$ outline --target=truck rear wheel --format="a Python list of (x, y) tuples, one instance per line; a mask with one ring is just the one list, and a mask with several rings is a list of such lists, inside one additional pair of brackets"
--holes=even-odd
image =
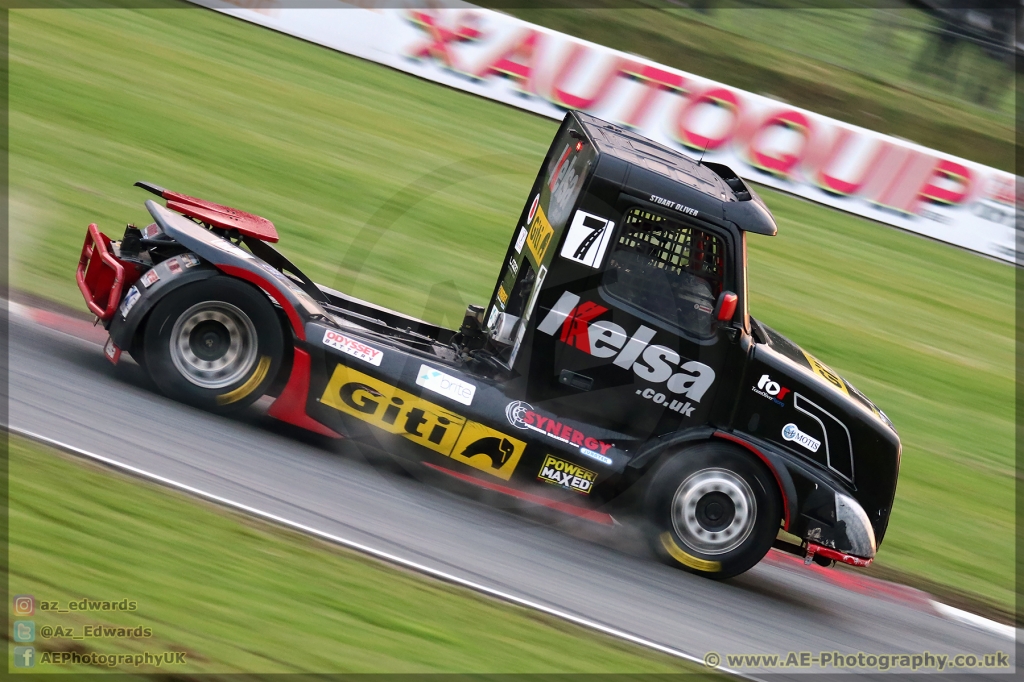
[(731, 445), (719, 443), (706, 443), (683, 450), (664, 462), (654, 475), (647, 499), (647, 515), (652, 527), (650, 539), (655, 552), (665, 562), (693, 573), (716, 579), (729, 578), (744, 572), (759, 562), (770, 548), (778, 532), (781, 518), (779, 493), (771, 475), (762, 464)]
[(285, 345), (282, 328), (272, 305), (261, 292), (249, 284), (222, 275), (184, 286), (168, 294), (152, 311), (143, 334), (143, 353), (146, 369), (160, 390), (168, 396), (212, 411), (225, 412), (241, 409), (253, 403), (269, 389), (280, 368)]

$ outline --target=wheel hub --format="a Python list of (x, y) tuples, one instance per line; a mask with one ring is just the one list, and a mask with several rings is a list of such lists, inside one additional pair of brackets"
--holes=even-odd
[(675, 532), (682, 541), (693, 549), (708, 555), (723, 554), (736, 548), (751, 534), (756, 518), (756, 500), (750, 487), (743, 478), (726, 469), (710, 468), (693, 473), (679, 486), (672, 500), (672, 521)]
[(255, 327), (247, 315), (234, 305), (221, 301), (205, 301), (192, 306), (178, 317), (172, 329), (170, 341), (170, 355), (175, 368), (190, 382), (203, 388), (216, 390), (235, 383), (249, 372), (255, 363), (257, 355), (257, 337)]

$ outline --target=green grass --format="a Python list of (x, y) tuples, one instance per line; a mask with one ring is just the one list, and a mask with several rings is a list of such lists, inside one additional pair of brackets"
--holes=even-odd
[[(33, 595), (40, 601), (58, 601), (64, 610), (71, 600), (135, 600), (135, 612), (52, 613), (36, 609), (36, 652), (72, 651), (106, 654), (186, 652), (186, 665), (160, 668), (120, 666), (118, 672), (169, 673), (606, 673), (703, 673), (706, 678), (720, 677), (696, 665), (409, 573), (308, 537), (86, 464), (22, 439), (10, 439), (10, 593)], [(41, 639), (40, 627), (71, 628), (80, 636), (85, 626), (98, 624), (117, 627), (149, 627), (152, 637), (133, 639)], [(39, 672), (84, 672), (88, 665), (35, 668)]]
[[(557, 123), (204, 11), (194, 9), (142, 11), (11, 11), (11, 234), (13, 286), (83, 308), (72, 277), (86, 223), (96, 221), (111, 235), (121, 234), (125, 220), (145, 221), (144, 193), (129, 186), (138, 178), (269, 216), (279, 226), (283, 250), (317, 281), (433, 321), (455, 325), (468, 302), (486, 302), (515, 221)], [(909, 579), (926, 581), (1013, 608), (1013, 329), (1014, 309), (1013, 268), (916, 236), (767, 190), (762, 193), (780, 223), (779, 237), (749, 239), (752, 312), (840, 371), (891, 415), (905, 444), (894, 515), (877, 563)]]
[[(504, 9), (522, 19), (756, 93), (763, 94), (815, 112), (1012, 172), (1014, 168), (1015, 122), (1012, 72), (989, 58), (975, 45), (966, 46), (959, 58), (958, 79), (951, 81), (914, 71), (914, 64), (927, 39), (921, 26), (935, 23), (920, 9), (874, 8), (809, 8), (791, 8), (719, 7), (708, 13), (641, 0), (624, 9), (621, 0), (592, 0), (587, 10), (517, 7)], [(988, 82), (999, 94), (990, 107), (976, 106), (966, 90)], [(659, 8), (637, 6), (656, 3)]]

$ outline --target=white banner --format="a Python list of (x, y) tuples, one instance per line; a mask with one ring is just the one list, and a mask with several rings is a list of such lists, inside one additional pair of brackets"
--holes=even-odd
[(697, 157), (706, 146), (706, 160), (727, 164), (743, 177), (817, 202), (1011, 262), (1015, 259), (1014, 175), (848, 124), (764, 97), (471, 5), (444, 9), (364, 9), (328, 0), (318, 9), (296, 9), (272, 0), (192, 0), (239, 18), (427, 79), (559, 120), (568, 108), (583, 110), (600, 118), (631, 127), (647, 137)]

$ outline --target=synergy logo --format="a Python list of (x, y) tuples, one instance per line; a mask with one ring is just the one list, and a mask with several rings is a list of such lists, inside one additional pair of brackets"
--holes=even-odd
[(562, 459), (547, 454), (537, 478), (542, 481), (560, 486), (586, 495), (590, 492), (597, 475), (596, 473)]
[(614, 446), (589, 436), (568, 425), (536, 413), (530, 405), (523, 401), (513, 401), (506, 406), (505, 414), (510, 424), (519, 429), (529, 429), (578, 448), (583, 455), (609, 466), (614, 462), (605, 454)]
[(322, 403), (389, 433), (398, 435), (441, 454), (507, 481), (511, 476), (527, 444), (489, 427), (469, 420), (462, 416), (380, 380), (338, 363), (321, 399)]
[(756, 386), (752, 388), (753, 392), (771, 400), (780, 406), (784, 406), (784, 398), (790, 391), (790, 389), (783, 387), (778, 383), (770, 379), (769, 375), (763, 374), (759, 380)]
[(439, 394), (443, 395), (464, 405), (471, 405), (476, 389), (475, 385), (458, 379), (421, 363), (416, 383), (420, 386)]
[(633, 371), (640, 379), (657, 384), (664, 382), (668, 391), (698, 403), (714, 382), (715, 374), (712, 368), (700, 362), (688, 361), (679, 366), (680, 373), (673, 370), (682, 360), (678, 353), (664, 346), (650, 344), (657, 331), (642, 325), (630, 337), (621, 326), (609, 321), (591, 321), (608, 311), (605, 307), (589, 301), (580, 302), (579, 296), (565, 291), (537, 328), (538, 331), (553, 336), (558, 335), (560, 341), (598, 358), (614, 358), (612, 364)]
[(787, 441), (794, 442), (813, 452), (817, 452), (820, 446), (820, 441), (799, 430), (795, 424), (790, 423), (783, 427), (782, 434), (783, 439)]

